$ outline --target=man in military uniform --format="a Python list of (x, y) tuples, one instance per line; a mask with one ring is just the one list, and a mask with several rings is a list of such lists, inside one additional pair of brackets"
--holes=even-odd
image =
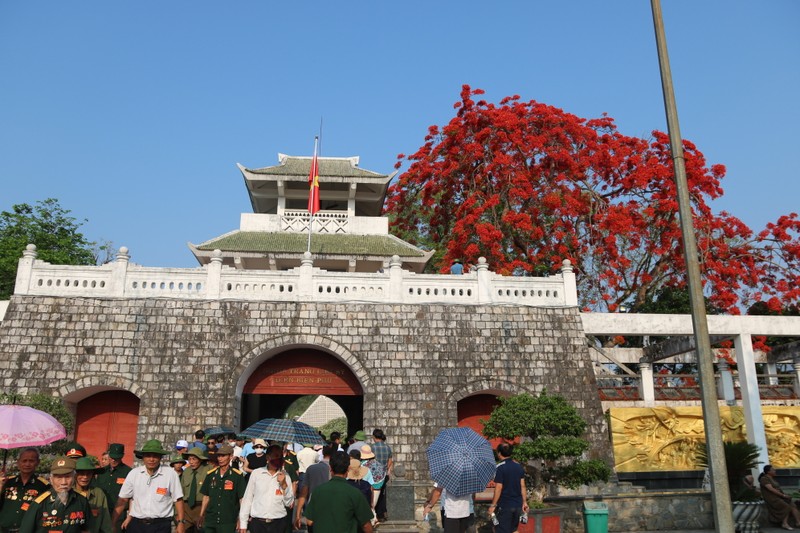
[(38, 496), (30, 505), (23, 518), (19, 533), (51, 533), (55, 532), (70, 533), (90, 533), (94, 519), (89, 502), (86, 498), (77, 493), (71, 488), (75, 480), (76, 460), (64, 456), (56, 458), (53, 462), (51, 468), (51, 489)]
[(71, 441), (66, 444), (67, 452), (65, 453), (66, 457), (72, 458), (76, 460), (76, 461), (81, 458), (87, 457), (87, 453), (85, 447), (84, 447), (75, 441)]
[[(95, 486), (101, 488), (106, 495), (109, 512), (113, 513), (122, 486), (128, 473), (131, 471), (131, 467), (121, 462), (125, 453), (123, 444), (111, 443), (108, 451), (109, 459), (109, 465), (104, 468), (97, 476), (95, 482)], [(124, 513), (122, 518), (124, 521)]]
[(48, 489), (48, 484), (46, 480), (34, 474), (39, 464), (39, 452), (34, 448), (28, 448), (21, 451), (17, 459), (18, 475), (6, 479), (0, 474), (0, 532), (5, 533), (16, 533), (19, 529), (25, 512), (33, 501)]
[(105, 494), (100, 488), (92, 486), (92, 481), (95, 474), (103, 469), (97, 468), (91, 459), (87, 457), (80, 457), (76, 462), (75, 492), (87, 498), (92, 512), (93, 520), (91, 527), (91, 533), (112, 533), (111, 516), (107, 504), (107, 499)]
[(200, 517), (200, 513), (202, 505), (203, 495), (199, 492), (205, 481), (209, 467), (205, 462), (207, 458), (202, 450), (198, 447), (195, 447), (182, 454), (184, 459), (188, 460), (188, 465), (181, 475), (181, 483), (184, 495), (183, 503), (184, 509), (184, 516), (186, 528), (186, 533), (195, 533), (199, 527), (197, 523)]
[(208, 471), (205, 481), (200, 490), (203, 495), (202, 506), (200, 516), (200, 523), (205, 533), (234, 533), (238, 528), (237, 524), (241, 498), (243, 497), (247, 484), (243, 472), (230, 466), (233, 454), (233, 449), (230, 445), (224, 444), (217, 451), (218, 466)]

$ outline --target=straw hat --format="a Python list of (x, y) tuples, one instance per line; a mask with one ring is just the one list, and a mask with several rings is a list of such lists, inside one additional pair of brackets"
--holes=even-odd
[(350, 465), (347, 472), (347, 479), (359, 480), (363, 479), (369, 470), (366, 466), (361, 466), (361, 462), (356, 459), (352, 458), (350, 460)]

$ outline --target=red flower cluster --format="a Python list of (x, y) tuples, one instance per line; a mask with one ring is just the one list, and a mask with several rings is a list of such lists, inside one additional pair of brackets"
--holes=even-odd
[[(684, 282), (684, 263), (668, 135), (655, 131), (649, 140), (620, 134), (610, 116), (587, 120), (535, 101), (521, 102), (517, 95), (503, 99), (499, 105), (471, 99), (484, 92), (464, 85), (455, 116), (445, 127), (430, 126), (424, 145), (412, 155), (399, 157), (398, 165), (407, 160), (411, 165), (390, 188), (387, 205), (395, 233), (416, 243), (425, 243), (446, 251), (437, 266), (444, 272), (454, 257), (473, 263), (482, 255), (498, 273), (539, 274), (558, 269), (563, 259), (570, 259), (579, 274), (579, 294), (583, 305), (596, 310), (616, 309), (621, 303), (641, 305), (663, 285), (681, 286)], [(741, 220), (727, 213), (714, 214), (707, 202), (723, 195), (720, 181), (726, 172), (723, 165), (708, 166), (702, 153), (688, 140), (684, 145), (688, 181), (706, 293), (714, 306), (734, 314), (762, 297), (776, 308), (800, 301), (800, 222), (796, 214), (784, 216), (756, 236)]]

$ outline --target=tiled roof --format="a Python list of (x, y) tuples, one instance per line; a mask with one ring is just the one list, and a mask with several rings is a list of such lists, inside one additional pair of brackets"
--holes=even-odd
[[(345, 255), (354, 256), (364, 255), (388, 257), (394, 255), (405, 257), (425, 257), (425, 252), (395, 237), (388, 235), (313, 234), (311, 241), (311, 252), (315, 254)], [(197, 246), (198, 250), (211, 251), (218, 249), (229, 252), (274, 253), (303, 253), (307, 250), (308, 237), (307, 233), (282, 233), (235, 231), (205, 242)]]
[[(353, 165), (351, 159), (333, 158), (318, 158), (320, 178), (328, 177), (355, 178), (353, 177), (366, 178), (387, 179), (387, 175), (365, 170)], [(293, 176), (307, 178), (310, 170), (311, 157), (286, 157), (282, 164), (275, 166), (256, 169), (247, 169), (251, 174), (264, 175)]]

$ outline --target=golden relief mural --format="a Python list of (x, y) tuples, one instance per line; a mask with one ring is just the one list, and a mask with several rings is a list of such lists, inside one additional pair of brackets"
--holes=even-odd
[[(688, 470), (700, 469), (697, 465), (697, 452), (704, 445), (705, 437), (701, 407), (612, 408), (609, 412), (616, 471), (621, 472)], [(800, 468), (800, 407), (781, 407), (761, 406), (770, 462), (778, 468)], [(741, 407), (720, 406), (723, 436), (726, 441), (746, 441), (744, 415)]]

